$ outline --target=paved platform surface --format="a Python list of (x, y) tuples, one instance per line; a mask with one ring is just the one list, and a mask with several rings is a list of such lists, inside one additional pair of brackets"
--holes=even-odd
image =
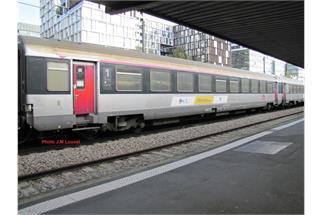
[(87, 199), (47, 212), (51, 214), (94, 214), (140, 213), (254, 213), (304, 213), (304, 123), (301, 122), (290, 127), (272, 133), (249, 143), (222, 153), (154, 177)]

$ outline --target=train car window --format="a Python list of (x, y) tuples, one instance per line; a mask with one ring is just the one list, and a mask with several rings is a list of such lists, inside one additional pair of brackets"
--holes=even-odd
[(260, 83), (260, 93), (266, 93), (266, 82), (261, 80)]
[(243, 78), (241, 81), (242, 88), (242, 92), (245, 93), (249, 93), (250, 92), (249, 79)]
[(290, 93), (289, 84), (285, 84), (285, 93)]
[(283, 83), (278, 83), (278, 93), (281, 94), (283, 93)]
[(251, 92), (254, 93), (258, 93), (259, 92), (258, 89), (258, 80), (251, 80)]
[(76, 83), (76, 88), (81, 89), (85, 88), (85, 67), (83, 66), (77, 66), (77, 70), (76, 77), (77, 78)]
[(193, 80), (193, 75), (192, 73), (182, 72), (177, 72), (177, 88), (178, 92), (192, 92), (194, 91)]
[(199, 74), (199, 91), (202, 92), (212, 92), (212, 76), (208, 75), (205, 75)]
[(168, 92), (171, 91), (171, 76), (170, 72), (151, 69), (150, 74), (150, 87), (151, 91), (159, 92), (160, 91), (164, 91)]
[(119, 91), (134, 91), (139, 92), (143, 90), (143, 79), (142, 70), (138, 68), (131, 67), (125, 66), (117, 66), (116, 77), (116, 90)]
[(227, 92), (227, 86), (226, 79), (222, 78), (216, 77), (216, 92)]
[(106, 93), (113, 92), (114, 86), (113, 78), (114, 76), (114, 66), (112, 66), (108, 64), (104, 63), (100, 63), (100, 81), (101, 93)]
[(230, 84), (230, 92), (233, 93), (239, 93), (239, 81), (240, 80), (236, 79), (231, 78), (229, 82)]
[(267, 82), (267, 93), (273, 93), (273, 83), (271, 82)]
[(292, 94), (293, 94), (293, 85), (289, 85), (289, 93)]
[(47, 64), (47, 90), (50, 91), (69, 91), (69, 74), (68, 63), (62, 62), (52, 62), (48, 61)]

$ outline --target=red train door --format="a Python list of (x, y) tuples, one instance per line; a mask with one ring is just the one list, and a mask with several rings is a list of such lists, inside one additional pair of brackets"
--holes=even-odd
[(74, 110), (76, 115), (82, 115), (92, 113), (94, 113), (94, 64), (86, 63), (76, 63), (73, 65), (73, 69), (74, 73), (73, 75), (74, 85), (73, 83), (74, 89)]

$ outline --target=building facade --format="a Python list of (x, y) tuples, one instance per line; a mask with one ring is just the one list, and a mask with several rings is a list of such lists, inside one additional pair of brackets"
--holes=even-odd
[(105, 6), (95, 3), (87, 1), (50, 0), (41, 0), (40, 4), (41, 28), (41, 36), (47, 38), (53, 38), (61, 40), (68, 40), (76, 42), (82, 42), (113, 46), (129, 49), (136, 49), (147, 53), (160, 54), (164, 53), (164, 48), (173, 46), (173, 39), (172, 26), (159, 22), (145, 18), (143, 13), (135, 11), (130, 11), (122, 14), (112, 15), (105, 13)]
[(231, 66), (231, 50), (229, 42), (209, 35), (189, 28), (181, 25), (177, 25), (173, 27), (174, 41), (174, 47), (180, 47), (184, 50), (186, 54), (192, 58), (192, 60), (204, 62), (224, 66)]
[(53, 38), (61, 40), (68, 40), (76, 42), (82, 42), (113, 46), (129, 49), (136, 49), (142, 42), (142, 36), (140, 33), (140, 13), (135, 11), (114, 15), (105, 14), (105, 6), (87, 1), (81, 1), (77, 2), (73, 5), (70, 5), (70, 1), (66, 0), (41, 0), (40, 4), (41, 28), (41, 37), (49, 38)]
[(143, 52), (147, 53), (151, 53), (161, 55), (166, 55), (168, 52), (167, 48), (169, 48), (173, 46), (173, 35), (172, 26), (170, 25), (145, 18), (143, 13), (143, 19), (141, 20), (143, 41), (142, 44), (142, 48)]
[(232, 67), (240, 69), (248, 70), (254, 72), (270, 74), (280, 76), (284, 75), (285, 71), (285, 62), (282, 61), (272, 57), (265, 55), (256, 51), (248, 49), (236, 44), (232, 44), (231, 46), (232, 54)]
[(40, 27), (39, 25), (35, 25), (26, 23), (18, 23), (17, 30), (18, 28), (18, 35), (27, 36), (40, 37)]

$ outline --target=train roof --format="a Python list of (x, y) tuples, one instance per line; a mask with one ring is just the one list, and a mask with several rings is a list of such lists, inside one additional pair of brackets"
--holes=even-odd
[(55, 58), (85, 60), (94, 61), (122, 63), (139, 66), (143, 66), (160, 68), (205, 73), (215, 74), (219, 75), (255, 79), (273, 81), (277, 80), (276, 76), (252, 72), (244, 70), (227, 67), (224, 67), (211, 64), (165, 56), (161, 56), (153, 54), (148, 54), (133, 50), (128, 50), (120, 48), (86, 43), (78, 43), (67, 41), (61, 41), (52, 39), (38, 38), (34, 37), (20, 36), (19, 39), (23, 46), (24, 50), (26, 56), (39, 56)]

